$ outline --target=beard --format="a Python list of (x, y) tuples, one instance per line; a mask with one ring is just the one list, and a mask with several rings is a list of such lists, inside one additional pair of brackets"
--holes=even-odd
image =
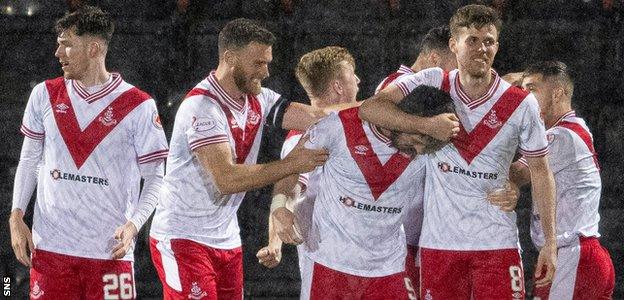
[(237, 65), (234, 68), (233, 76), (235, 84), (240, 91), (246, 94), (251, 94), (256, 95), (261, 93), (261, 87), (260, 83), (254, 83), (251, 79), (247, 78), (243, 68)]

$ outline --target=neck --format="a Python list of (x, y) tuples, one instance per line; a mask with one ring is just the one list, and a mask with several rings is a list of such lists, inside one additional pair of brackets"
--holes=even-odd
[(90, 87), (103, 84), (110, 78), (110, 74), (107, 70), (103, 62), (100, 62), (90, 67), (86, 73), (86, 75), (81, 78), (77, 80), (79, 84), (85, 87)]
[(462, 72), (461, 69), (459, 71), (460, 81), (462, 88), (467, 94), (471, 99), (476, 99), (486, 94), (490, 87), (493, 81), (493, 76), (489, 69), (486, 75), (481, 77), (477, 77), (473, 76), (466, 72)]
[(328, 94), (323, 96), (317, 97), (308, 94), (311, 104), (311, 106), (322, 109), (325, 108), (330, 107), (330, 106), (342, 103), (348, 102), (344, 100), (342, 96), (337, 94), (333, 92), (328, 92)]
[(234, 100), (238, 102), (244, 101), (243, 98), (244, 94), (237, 86), (234, 80), (233, 72), (232, 72), (230, 67), (222, 63), (220, 63), (215, 72), (215, 76), (218, 82), (229, 96)]
[(413, 65), (410, 67), (414, 72), (418, 72), (424, 69), (429, 68), (429, 66), (425, 60), (422, 55), (419, 55)]
[(553, 107), (553, 113), (549, 114), (549, 116), (545, 118), (545, 125), (547, 129), (549, 129), (553, 127), (559, 119), (572, 110), (571, 106), (568, 101), (568, 103), (562, 104), (556, 107)]

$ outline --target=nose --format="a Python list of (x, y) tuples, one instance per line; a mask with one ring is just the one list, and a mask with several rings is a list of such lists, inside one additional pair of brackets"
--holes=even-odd
[(54, 52), (55, 57), (60, 58), (61, 54), (61, 45), (59, 45), (56, 49), (55, 54)]

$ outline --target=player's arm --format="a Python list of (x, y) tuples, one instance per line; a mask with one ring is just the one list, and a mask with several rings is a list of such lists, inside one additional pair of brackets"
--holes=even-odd
[(139, 200), (133, 214), (125, 224), (120, 226), (115, 230), (114, 237), (118, 242), (111, 251), (113, 259), (120, 259), (124, 257), (129, 250), (130, 252), (134, 243), (134, 238), (137, 236), (138, 232), (153, 212), (157, 204), (161, 186), (163, 181), (165, 159), (157, 159), (159, 160), (140, 164), (139, 167), (141, 175), (143, 179), (143, 186)]
[(295, 174), (304, 173), (312, 170), (317, 166), (322, 165), (328, 158), (327, 151), (322, 149), (318, 150), (306, 149), (302, 144), (308, 139), (304, 137), (287, 157), (281, 160), (264, 164), (244, 165), (246, 164), (236, 164), (233, 159), (229, 143), (220, 143), (203, 146), (195, 149), (194, 153), (203, 167), (211, 177), (220, 193), (225, 194), (231, 194), (259, 188), (275, 182), (291, 174)]
[(536, 281), (536, 286), (543, 286), (549, 284), (552, 280), (555, 271), (557, 251), (556, 240), (555, 213), (556, 205), (555, 198), (556, 196), (554, 178), (549, 166), (547, 156), (539, 157), (525, 157), (528, 167), (532, 184), (532, 197), (534, 202), (537, 207), (545, 237), (545, 245), (540, 251), (536, 273), (536, 277), (540, 277), (545, 270), (546, 274), (542, 279)]
[(18, 261), (26, 266), (31, 267), (30, 254), (34, 249), (34, 246), (30, 230), (23, 220), (24, 213), (37, 184), (38, 166), (41, 160), (43, 151), (43, 140), (25, 137), (22, 148), (20, 158), (16, 172), (12, 202), (12, 209), (9, 221), (11, 237), (11, 244)]
[(403, 99), (404, 95), (400, 88), (396, 84), (391, 84), (377, 94), (365, 100), (360, 107), (359, 114), (362, 119), (388, 129), (401, 132), (426, 134), (440, 140), (447, 141), (459, 131), (459, 123), (457, 117), (453, 114), (443, 114), (428, 118), (411, 115), (401, 111), (396, 105)]
[(320, 119), (327, 116), (330, 113), (358, 106), (362, 103), (361, 102), (336, 104), (324, 108), (320, 108), (296, 102), (291, 102), (285, 112), (284, 111), (283, 120), (281, 126), (284, 129), (304, 131), (314, 124)]

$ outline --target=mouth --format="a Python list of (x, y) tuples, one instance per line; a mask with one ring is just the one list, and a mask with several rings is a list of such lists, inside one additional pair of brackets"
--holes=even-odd
[(70, 65), (68, 64), (70, 63), (66, 62), (61, 61), (60, 63), (62, 67), (62, 69), (64, 69)]

